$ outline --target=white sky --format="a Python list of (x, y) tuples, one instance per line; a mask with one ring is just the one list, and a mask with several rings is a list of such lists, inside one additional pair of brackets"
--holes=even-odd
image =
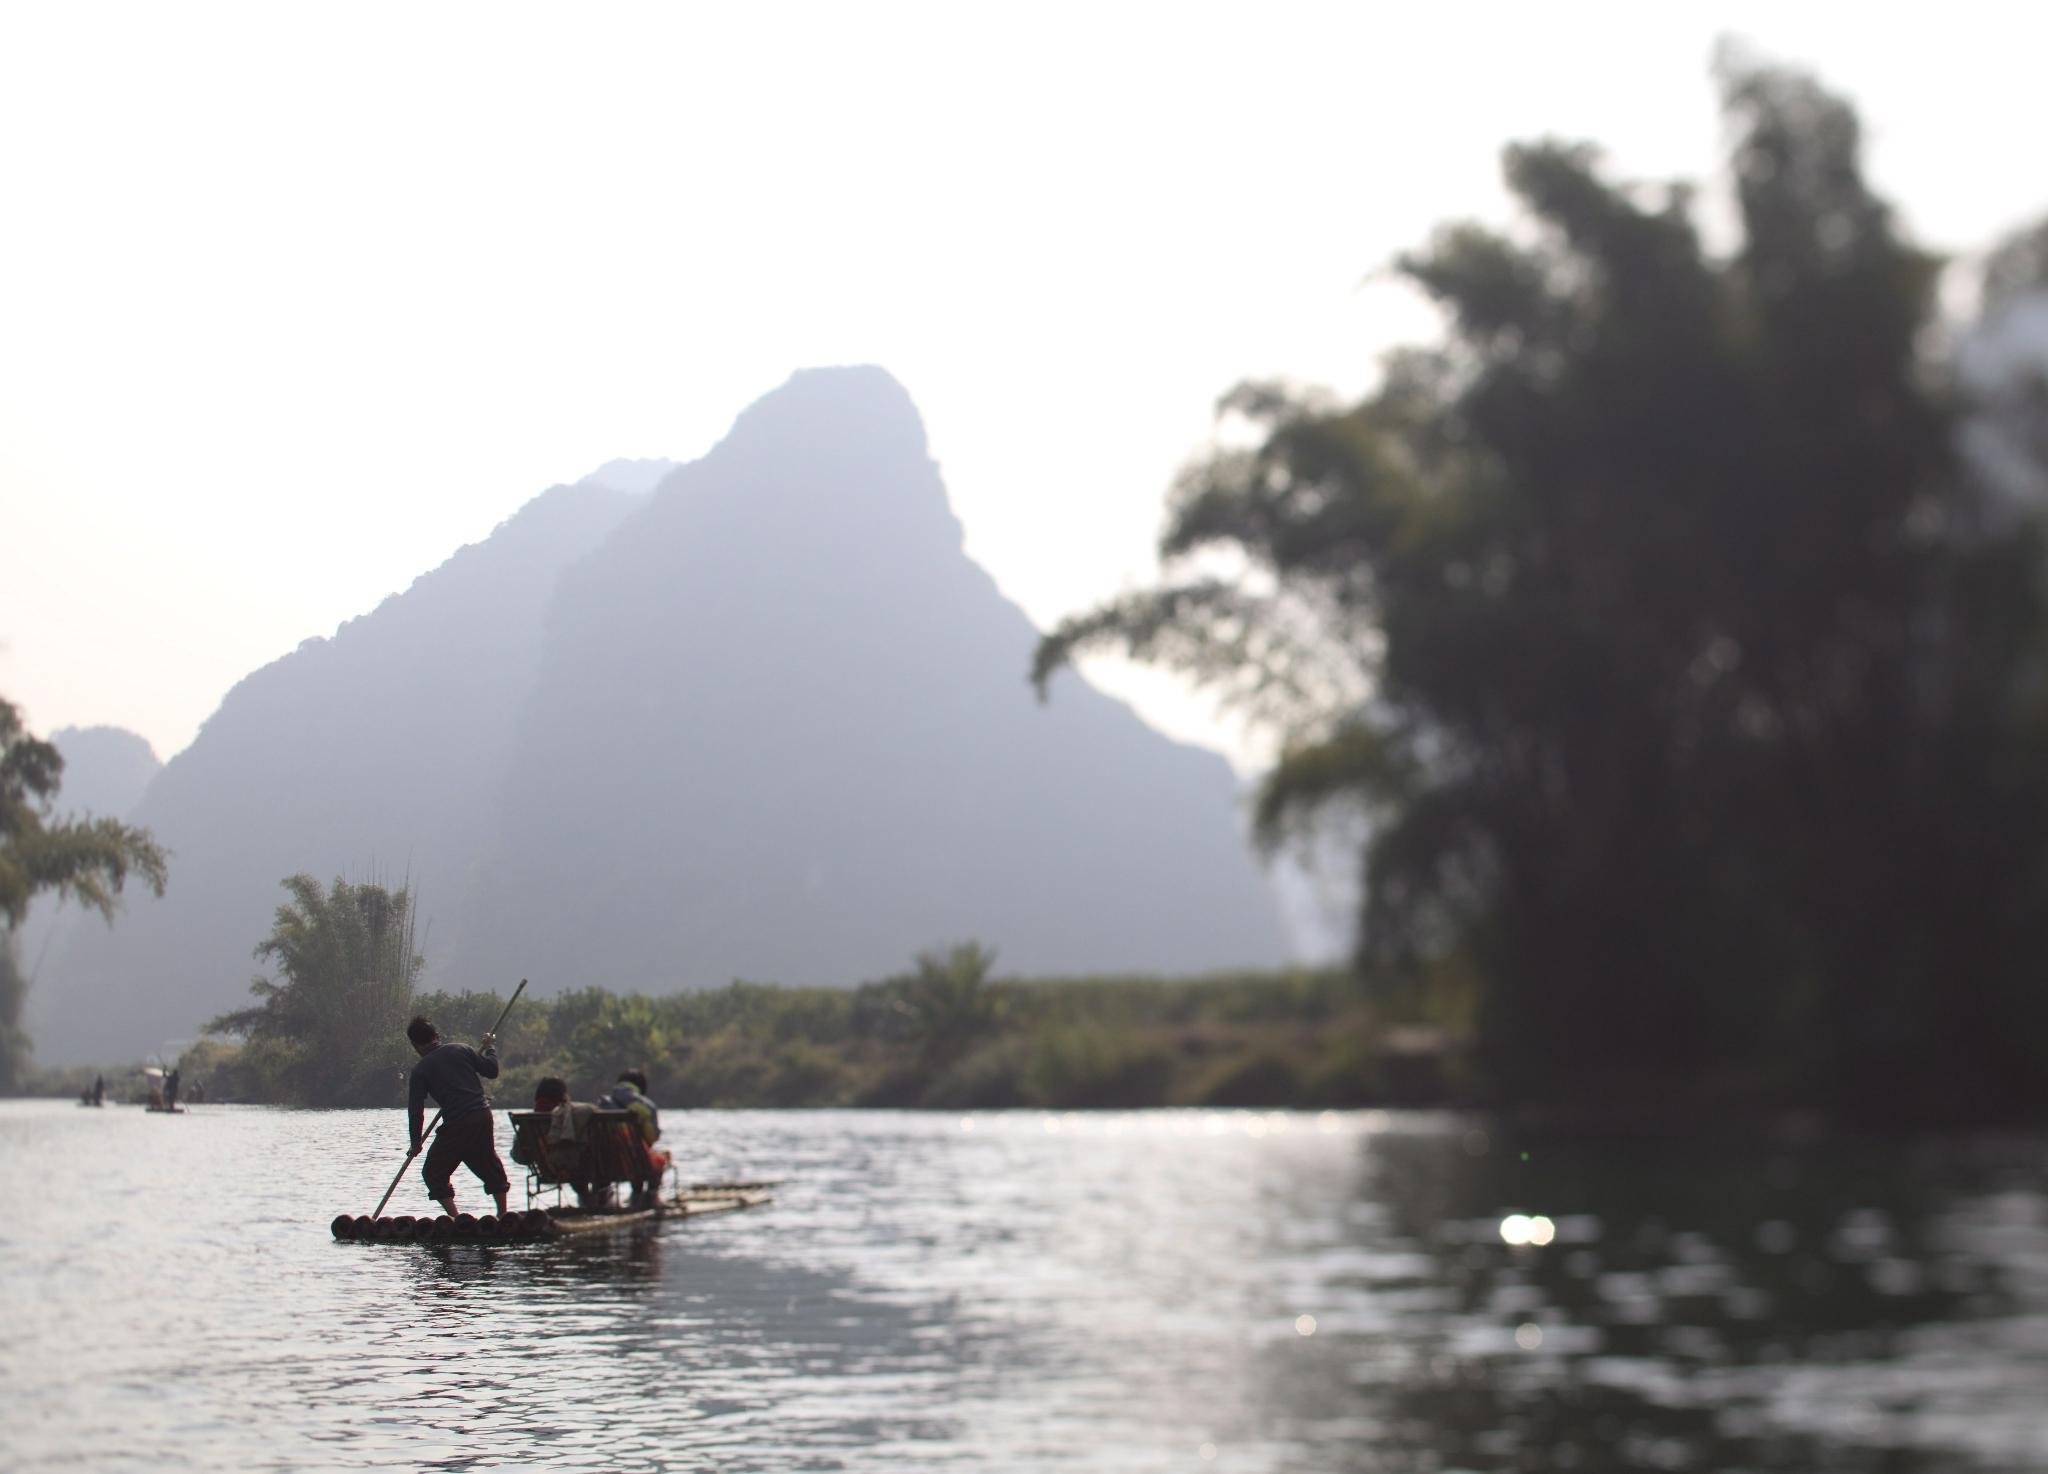
[[(38, 731), (103, 721), (139, 730), (168, 758), (246, 672), (375, 605), (544, 490), (616, 456), (697, 456), (746, 404), (804, 365), (870, 361), (890, 368), (918, 401), (973, 554), (1040, 625), (1150, 577), (1166, 481), (1207, 432), (1212, 401), (1240, 377), (1282, 374), (1360, 390), (1382, 348), (1429, 331), (1419, 304), (1364, 277), (1448, 217), (1504, 218), (1499, 145), (1544, 133), (1597, 140), (1630, 176), (1709, 176), (1720, 137), (1707, 68), (1716, 38), (1731, 33), (1819, 72), (1863, 107), (1875, 176), (1925, 242), (1968, 250), (2048, 210), (2039, 146), (2048, 6), (1698, 5), (883, 4), (664, 6), (95, 4), (0, 0), (0, 687)], [(1248, 758), (1252, 750), (1162, 677), (1096, 670), (1163, 727)]]

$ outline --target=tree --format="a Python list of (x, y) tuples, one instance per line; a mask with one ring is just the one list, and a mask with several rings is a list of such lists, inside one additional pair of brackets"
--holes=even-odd
[(206, 1032), (239, 1035), (249, 1042), (244, 1057), (264, 1074), (269, 1092), (298, 1104), (328, 1106), (388, 1103), (410, 1058), (403, 1033), (424, 959), (415, 949), (415, 907), (409, 889), (334, 880), (324, 893), (314, 877), (301, 873), (281, 882), (291, 899), (277, 908), (273, 930), (255, 949), (255, 955), (274, 963), (278, 978), (255, 977), (249, 989), (262, 1003), (209, 1021)]
[(926, 1061), (936, 1064), (959, 1051), (992, 1028), (1002, 1014), (1002, 999), (989, 980), (996, 954), (976, 941), (952, 945), (944, 953), (934, 948), (918, 954), (914, 972), (900, 981), (903, 1005)]
[[(1286, 736), (1284, 756), (1263, 783), (1257, 819), (1269, 843), (1334, 803), (1360, 806), (1371, 820), (1361, 934), (1365, 961), (1386, 974), (1469, 967), (1483, 979), (1479, 1043), (1489, 1079), (1508, 1097), (1622, 1105), (1675, 1090), (1801, 1095), (1926, 1113), (2038, 1105), (2045, 1018), (2035, 978), (2048, 888), (2048, 782), (2038, 761), (2043, 663), (2039, 518), (1993, 515), (1983, 482), (1957, 448), (1958, 403), (1925, 348), (1939, 263), (1905, 242), (1861, 175), (1855, 114), (1807, 78), (1726, 58), (1720, 71), (1743, 239), (1730, 259), (1711, 256), (1692, 223), (1691, 192), (1611, 183), (1592, 148), (1549, 143), (1508, 149), (1504, 171), (1529, 227), (1511, 236), (1461, 224), (1399, 266), (1445, 313), (1445, 344), (1393, 355), (1377, 392), (1350, 408), (1276, 384), (1241, 386), (1222, 406), (1254, 429), (1256, 445), (1206, 455), (1173, 488), (1161, 551), (1169, 581), (1065, 621), (1041, 642), (1032, 671), (1039, 688), (1077, 652), (1104, 646), (1178, 667), (1223, 690)], [(1204, 554), (1234, 554), (1243, 576), (1204, 574)]]
[(0, 1089), (14, 1089), (29, 1055), (30, 1043), (20, 1028), (20, 1012), (28, 986), (14, 954), (14, 932), (26, 918), (31, 900), (43, 893), (74, 901), (111, 923), (129, 875), (139, 876), (160, 897), (167, 877), (167, 856), (147, 831), (107, 818), (56, 818), (52, 808), (61, 784), (63, 757), (52, 744), (29, 736), (14, 705), (0, 698)]

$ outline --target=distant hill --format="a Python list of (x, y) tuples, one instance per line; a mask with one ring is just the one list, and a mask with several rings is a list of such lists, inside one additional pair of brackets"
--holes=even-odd
[(65, 761), (55, 808), (61, 814), (124, 818), (137, 803), (163, 765), (146, 739), (118, 726), (62, 727), (48, 736)]
[(413, 879), (428, 914), (446, 914), (493, 826), (517, 715), (529, 695), (543, 619), (562, 566), (595, 547), (635, 504), (632, 495), (597, 485), (553, 488), (528, 504), (481, 543), (470, 545), (371, 612), (263, 667), (235, 685), (189, 746), (166, 765), (131, 814), (173, 852), (165, 898), (132, 897), (114, 928), (77, 925), (32, 987), (28, 1014), (40, 1061), (109, 1060), (192, 1034), (205, 1019), (245, 1001), (254, 945), (268, 933), (284, 876), (303, 869), (321, 877)]
[(660, 459), (621, 459), (611, 460), (578, 482), (582, 486), (600, 486), (635, 495), (643, 495), (654, 490), (676, 466), (676, 462)]
[(420, 890), (431, 986), (501, 988), (525, 975), (544, 993), (587, 984), (660, 991), (755, 980), (846, 984), (904, 968), (916, 950), (970, 937), (996, 948), (1006, 972), (1188, 971), (1279, 962), (1285, 953), (1275, 902), (1242, 838), (1237, 783), (1220, 757), (1170, 741), (1073, 677), (1042, 707), (1025, 680), (1035, 629), (968, 557), (909, 396), (879, 368), (807, 370), (745, 412), (720, 446), (680, 469), (617, 461), (574, 488), (557, 488), (374, 612), (248, 677), (157, 780), (134, 815), (174, 849), (171, 894), (68, 950), (38, 1054), (50, 1061), (131, 1052), (241, 1002), (285, 873), (412, 876)]
[(737, 977), (791, 983), (846, 983), (904, 968), (916, 949), (972, 937), (996, 948), (1005, 967), (1033, 973), (1139, 969), (1176, 971), (1277, 961), (1283, 953), (1275, 905), (1240, 835), (1234, 776), (1220, 757), (1165, 740), (1124, 707), (1074, 681), (1041, 707), (1025, 682), (1036, 630), (966, 553), (916, 411), (901, 386), (879, 369), (809, 370), (748, 410), (706, 458), (674, 473), (606, 546), (563, 575), (532, 701), (520, 726), (492, 869), (470, 895), (455, 960), (465, 975), (655, 989), (718, 985)]

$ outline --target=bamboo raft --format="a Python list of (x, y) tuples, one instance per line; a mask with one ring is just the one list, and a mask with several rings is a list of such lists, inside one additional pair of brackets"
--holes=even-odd
[(372, 1218), (366, 1215), (338, 1215), (331, 1224), (333, 1237), (341, 1241), (385, 1243), (470, 1243), (501, 1244), (542, 1241), (614, 1232), (682, 1217), (696, 1217), (757, 1207), (772, 1201), (773, 1182), (692, 1183), (650, 1207), (588, 1210), (575, 1207), (534, 1208), (505, 1215), (401, 1215)]
[[(679, 1217), (696, 1217), (761, 1206), (771, 1200), (774, 1181), (679, 1183), (671, 1166), (665, 1176), (675, 1186), (651, 1205), (588, 1207), (562, 1204), (565, 1189), (611, 1202), (612, 1194), (646, 1182), (655, 1167), (641, 1141), (639, 1127), (629, 1112), (576, 1106), (573, 1132), (556, 1137), (557, 1118), (549, 1112), (507, 1111), (514, 1135), (511, 1158), (527, 1169), (527, 1210), (503, 1215), (337, 1216), (330, 1227), (336, 1240), (365, 1242), (504, 1243), (555, 1239), (616, 1232)], [(552, 1191), (555, 1206), (534, 1207), (535, 1200)]]

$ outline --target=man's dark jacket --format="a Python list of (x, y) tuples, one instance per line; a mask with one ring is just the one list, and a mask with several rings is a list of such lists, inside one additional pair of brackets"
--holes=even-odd
[(500, 1072), (495, 1050), (478, 1051), (460, 1043), (443, 1042), (420, 1058), (410, 1075), (409, 1108), (410, 1141), (415, 1151), (420, 1146), (425, 1102), (429, 1093), (440, 1104), (445, 1121), (452, 1122), (469, 1115), (490, 1110), (481, 1078), (496, 1078)]

